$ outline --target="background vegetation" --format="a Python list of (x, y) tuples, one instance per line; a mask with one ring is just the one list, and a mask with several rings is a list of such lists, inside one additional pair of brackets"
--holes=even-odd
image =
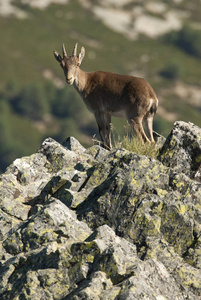
[[(64, 76), (58, 64), (53, 57), (53, 49), (60, 51), (63, 41), (66, 46), (67, 52), (71, 53), (75, 42), (79, 41), (79, 47), (86, 46), (86, 56), (82, 64), (82, 69), (86, 71), (104, 70), (126, 74), (140, 74), (150, 82), (156, 91), (161, 105), (167, 114), (176, 113), (176, 118), (193, 122), (201, 127), (201, 104), (195, 107), (173, 92), (172, 88), (177, 81), (187, 85), (199, 86), (201, 76), (201, 30), (193, 27), (191, 23), (185, 24), (181, 30), (168, 33), (161, 38), (155, 39), (142, 35), (135, 41), (130, 40), (120, 33), (114, 32), (97, 19), (89, 9), (84, 9), (77, 0), (71, 1), (66, 5), (60, 5), (52, 4), (43, 10), (32, 8), (28, 5), (16, 0), (15, 5), (25, 11), (30, 17), (20, 19), (13, 16), (0, 16), (0, 34), (1, 46), (0, 65), (1, 69), (0, 76), (0, 171), (4, 170), (15, 158), (34, 153), (47, 136), (51, 136), (61, 143), (69, 136), (76, 136), (84, 146), (92, 145), (92, 135), (97, 134), (97, 127), (94, 118), (87, 110), (84, 104), (72, 87), (65, 86)], [(154, 129), (165, 136), (169, 133), (174, 120), (158, 114), (155, 120)], [(125, 121), (114, 119), (114, 125), (119, 133), (123, 133)], [(199, 17), (196, 8), (193, 14), (195, 22)], [(180, 6), (184, 11), (188, 8)]]

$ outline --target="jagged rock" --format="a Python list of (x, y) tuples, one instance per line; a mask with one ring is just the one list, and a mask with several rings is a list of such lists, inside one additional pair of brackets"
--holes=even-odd
[(68, 138), (63, 142), (63, 146), (70, 150), (75, 152), (78, 153), (83, 154), (85, 152), (86, 148), (84, 148), (74, 137), (70, 137)]
[(100, 160), (103, 158), (104, 158), (104, 156), (108, 154), (109, 151), (108, 150), (101, 147), (97, 145), (95, 145), (93, 146), (88, 149), (86, 149), (85, 153), (90, 155), (94, 157), (95, 159)]
[(96, 145), (86, 150), (75, 138), (70, 138), (62, 145), (49, 138), (44, 141), (36, 154), (16, 160), (0, 178), (0, 300), (37, 299), (71, 299), (75, 300), (82, 299), (140, 299), (160, 300), (169, 299), (188, 300), (201, 299), (201, 183), (195, 180), (195, 174), (199, 174), (200, 129), (189, 123), (177, 122), (161, 150), (159, 157), (161, 161), (148, 157), (137, 155), (124, 149), (115, 149), (110, 152)]
[[(2, 283), (1, 288), (4, 292), (1, 299), (17, 299), (18, 295), (21, 297), (29, 298), (27, 290), (31, 289), (35, 299), (49, 299), (47, 295), (54, 291), (52, 295), (58, 299), (59, 295), (65, 294), (69, 291), (66, 285), (62, 286), (64, 282), (70, 286), (70, 280), (66, 270), (69, 264), (66, 258), (71, 256), (70, 246), (74, 243), (84, 241), (92, 232), (86, 224), (77, 220), (75, 212), (72, 211), (66, 206), (56, 199), (50, 199), (49, 203), (45, 205), (33, 216), (12, 231), (3, 242), (3, 247), (7, 253), (12, 254), (15, 258), (9, 258), (2, 266), (0, 271), (2, 278)], [(5, 283), (9, 284), (11, 289), (5, 290)], [(19, 288), (15, 288), (16, 283), (19, 283)], [(45, 297), (46, 289), (48, 286), (47, 294)], [(9, 271), (12, 270), (12, 278)], [(64, 281), (63, 277), (67, 278)], [(42, 284), (43, 289), (40, 288)]]
[(156, 143), (156, 147), (159, 148), (161, 148), (164, 144), (166, 140), (166, 138), (158, 133), (154, 131), (153, 132), (153, 136)]
[(195, 125), (191, 123), (187, 123), (180, 121), (179, 123), (178, 121), (174, 123), (174, 126), (171, 132), (163, 146), (160, 152), (159, 159), (163, 164), (169, 167), (173, 168), (178, 172), (183, 172), (191, 178), (195, 178), (201, 182), (201, 176), (200, 172), (201, 168), (201, 129)]

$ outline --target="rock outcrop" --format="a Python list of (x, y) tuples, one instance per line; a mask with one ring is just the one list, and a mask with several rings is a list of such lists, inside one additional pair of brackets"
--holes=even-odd
[(74, 299), (138, 299), (163, 300), (167, 299), (188, 300), (201, 299), (201, 166), (201, 129), (190, 123), (176, 122), (172, 131), (161, 149), (157, 160), (144, 156), (137, 155), (124, 149), (115, 149), (110, 152), (96, 145), (86, 150), (75, 138), (69, 138), (61, 145), (49, 137), (44, 141), (37, 153), (14, 161), (0, 178), (0, 300), (17, 299)]

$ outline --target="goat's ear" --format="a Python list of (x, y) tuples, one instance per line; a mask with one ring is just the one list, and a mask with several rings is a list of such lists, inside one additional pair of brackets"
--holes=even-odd
[(81, 63), (85, 55), (85, 49), (83, 46), (81, 49), (81, 53), (80, 51), (78, 58), (79, 58), (79, 65), (81, 65)]
[(52, 52), (54, 53), (54, 56), (56, 60), (60, 63), (61, 63), (62, 59), (62, 58), (58, 52), (56, 51)]

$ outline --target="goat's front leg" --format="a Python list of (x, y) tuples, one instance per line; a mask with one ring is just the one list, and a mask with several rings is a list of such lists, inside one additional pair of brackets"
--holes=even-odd
[(99, 132), (101, 139), (103, 143), (103, 146), (107, 149), (112, 149), (111, 139), (110, 130), (111, 117), (109, 114), (101, 112), (102, 111), (98, 111), (94, 113), (99, 130)]

